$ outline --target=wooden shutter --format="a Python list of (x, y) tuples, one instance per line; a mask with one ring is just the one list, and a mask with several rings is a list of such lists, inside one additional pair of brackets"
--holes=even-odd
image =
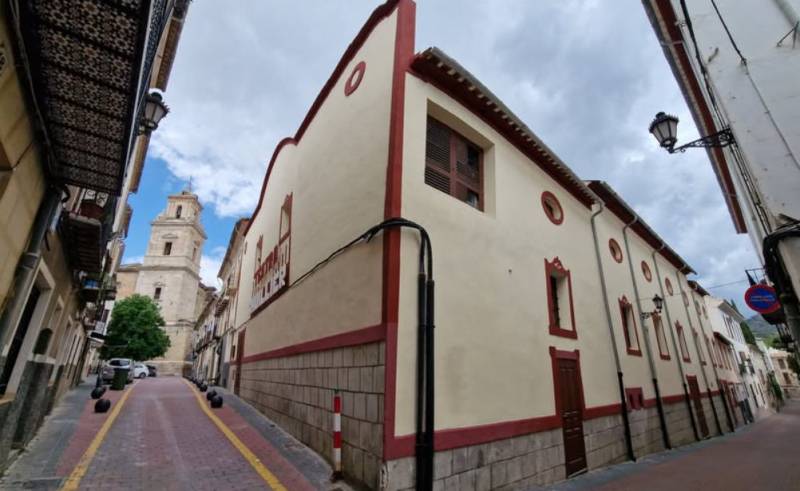
[(451, 194), (451, 181), (450, 176), (451, 172), (450, 163), (451, 156), (450, 147), (450, 136), (451, 132), (448, 128), (432, 118), (428, 118), (427, 129), (425, 183), (447, 194)]

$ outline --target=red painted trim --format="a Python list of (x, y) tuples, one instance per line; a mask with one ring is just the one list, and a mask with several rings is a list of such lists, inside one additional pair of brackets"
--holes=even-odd
[(645, 260), (641, 260), (641, 267), (643, 275), (646, 281), (651, 282), (652, 280), (652, 273), (648, 264)]
[(549, 346), (549, 352), (551, 359), (551, 364), (553, 381), (555, 414), (563, 424), (562, 417), (561, 402), (560, 398), (561, 390), (558, 367), (558, 359), (564, 359), (576, 361), (578, 377), (578, 381), (580, 396), (580, 404), (582, 415), (585, 411), (585, 401), (581, 373), (580, 358), (580, 354), (579, 350), (570, 351), (558, 350), (553, 346)]
[(384, 19), (393, 13), (399, 3), (406, 3), (411, 0), (387, 0), (385, 3), (376, 8), (346, 50), (329, 78), (312, 104), (294, 136), (285, 138), (278, 143), (271, 157), (263, 183), (258, 202), (249, 222), (242, 233), (246, 236), (261, 208), (273, 166), (282, 148), (288, 144), (296, 145), (302, 138), (306, 130), (315, 117), (320, 108), (340, 78), (344, 70), (349, 64), (377, 25)]
[(645, 406), (645, 401), (643, 395), (643, 389), (640, 387), (634, 387), (630, 388), (626, 388), (625, 391), (629, 411), (643, 409)]
[(345, 96), (351, 95), (358, 87), (362, 81), (364, 77), (366, 67), (366, 63), (364, 61), (360, 61), (354, 68), (346, 81), (344, 89)]
[(688, 350), (688, 345), (685, 338), (685, 334), (683, 326), (681, 325), (679, 321), (676, 321), (675, 324), (679, 345), (681, 352), (681, 357), (684, 362), (691, 362), (690, 354)]
[(326, 337), (247, 356), (242, 359), (242, 363), (250, 363), (275, 358), (290, 356), (312, 352), (321, 351), (350, 346), (355, 346), (384, 340), (385, 336), (385, 329), (383, 325), (377, 325)]
[(670, 296), (673, 295), (674, 292), (673, 287), (671, 283), (669, 278), (665, 278), (665, 287), (667, 292)]
[(620, 246), (617, 241), (612, 237), (609, 241), (609, 249), (611, 253), (612, 258), (618, 263), (622, 263), (624, 256)]
[[(656, 314), (652, 316), (653, 319), (654, 331), (658, 346), (659, 350), (659, 356), (661, 360), (669, 361), (671, 358), (669, 351), (669, 347), (663, 329), (664, 329), (663, 322), (659, 315)], [(662, 342), (661, 338), (662, 334), (664, 338), (664, 345), (662, 348)]]
[[(549, 191), (544, 191), (541, 196), (541, 204), (547, 218), (555, 225), (561, 225), (564, 220), (564, 210), (559, 201), (554, 194)], [(548, 202), (552, 206), (558, 209), (559, 216), (557, 217), (551, 212), (549, 207), (547, 206)]]
[[(626, 350), (629, 355), (642, 357), (642, 355), (635, 315), (632, 306), (624, 294), (618, 301), (622, 323), (623, 333), (626, 345)], [(636, 338), (636, 343), (635, 348), (629, 335), (629, 329), (625, 328), (628, 319), (627, 310), (631, 312), (630, 318), (633, 325), (631, 326)]]
[[(384, 218), (401, 217), (401, 193), (405, 103), (405, 79), (414, 55), (415, 25), (416, 4), (411, 0), (397, 0), (397, 18), (390, 112), (390, 122)], [(396, 379), (397, 375), (397, 326), (399, 310), (400, 270), (401, 237), (399, 229), (390, 229), (384, 234), (383, 253), (382, 318), (385, 331), (385, 389), (383, 451), (384, 460), (389, 460), (390, 456), (400, 452), (398, 447), (402, 445), (395, 436)]]
[(621, 403), (615, 403), (609, 405), (590, 407), (592, 408), (586, 408), (583, 413), (583, 419), (584, 421), (598, 418), (603, 417), (616, 415), (621, 413)]
[[(552, 261), (544, 260), (544, 264), (547, 296), (549, 334), (572, 339), (577, 339), (577, 334), (575, 322), (574, 307), (571, 280), (571, 272), (565, 268), (557, 256)], [(567, 282), (568, 299), (571, 330), (565, 329), (556, 323), (555, 314), (555, 306), (553, 302), (552, 288), (550, 280), (551, 276), (565, 277)], [(563, 317), (560, 322), (563, 324)]]

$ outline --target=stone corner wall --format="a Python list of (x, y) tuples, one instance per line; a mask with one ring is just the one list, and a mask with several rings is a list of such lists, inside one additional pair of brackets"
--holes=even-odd
[[(564, 451), (562, 429), (551, 430), (449, 450), (436, 452), (434, 464), (434, 489), (482, 490), (499, 489), (515, 489), (550, 484), (565, 479)], [(391, 490), (412, 489), (414, 485), (414, 456), (386, 462), (386, 489)]]
[(301, 354), (246, 363), (241, 368), (239, 395), (288, 432), (331, 462), (332, 456), (333, 430), (333, 398), (335, 390), (339, 390), (342, 402), (342, 468), (346, 476), (374, 489), (378, 488), (382, 455), (384, 399), (385, 343), (377, 342), (362, 345)]

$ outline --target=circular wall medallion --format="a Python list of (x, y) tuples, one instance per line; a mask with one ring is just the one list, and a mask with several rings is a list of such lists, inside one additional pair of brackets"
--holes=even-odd
[(609, 241), (609, 248), (612, 256), (615, 261), (622, 264), (623, 258), (623, 254), (621, 249), (619, 245), (615, 239), (611, 238)]
[(358, 87), (363, 79), (366, 67), (366, 63), (364, 61), (360, 61), (354, 68), (347, 80), (345, 84), (344, 91), (346, 96), (348, 96), (354, 92)]
[(641, 267), (644, 277), (648, 282), (652, 281), (652, 274), (648, 264), (643, 260), (641, 263)]
[(559, 226), (563, 222), (564, 218), (563, 210), (557, 198), (550, 191), (544, 191), (541, 196), (541, 200), (542, 206), (546, 215), (551, 222)]
[(669, 295), (673, 295), (674, 292), (673, 287), (668, 277), (665, 280), (665, 286), (666, 290)]

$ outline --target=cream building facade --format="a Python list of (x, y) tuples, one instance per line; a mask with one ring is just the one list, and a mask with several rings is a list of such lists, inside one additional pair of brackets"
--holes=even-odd
[(187, 375), (191, 368), (193, 331), (198, 318), (213, 294), (214, 288), (203, 285), (200, 280), (200, 264), (203, 246), (207, 237), (200, 221), (202, 207), (196, 195), (188, 191), (182, 192), (168, 196), (166, 208), (151, 223), (151, 230), (146, 252), (142, 264), (123, 265), (117, 275), (119, 284), (117, 298), (121, 300), (130, 292), (150, 297), (159, 305), (161, 314), (165, 322), (164, 328), (170, 339), (170, 346), (165, 356), (149, 361), (157, 366), (160, 374), (173, 375)]
[[(376, 9), (346, 51), (295, 134), (281, 141), (272, 156), (257, 207), (244, 231), (235, 310), (237, 393), (322, 455), (331, 457), (330, 423), (334, 390), (342, 395), (343, 472), (372, 488), (407, 489), (431, 462), (416, 444), (433, 436), (434, 478), (446, 487), (513, 488), (554, 482), (572, 475), (734, 430), (736, 403), (724, 391), (738, 376), (727, 346), (722, 350), (701, 307), (705, 291), (686, 277), (695, 271), (604, 181), (581, 181), (533, 132), (467, 70), (436, 48), (414, 52), (415, 2), (391, 0)], [(426, 352), (420, 298), (433, 298), (420, 290), (421, 280), (435, 279), (435, 348)], [(420, 361), (436, 367), (432, 385), (435, 416), (432, 433), (425, 429), (425, 401), (431, 400), (420, 384)], [(399, 216), (425, 228), (433, 246), (431, 259), (416, 228), (393, 228)], [(659, 312), (653, 298), (665, 300)]]
[(796, 398), (800, 397), (800, 380), (797, 374), (791, 369), (789, 359), (795, 354), (782, 350), (769, 348), (769, 355), (772, 361), (773, 366), (776, 379), (782, 390), (785, 398)]

